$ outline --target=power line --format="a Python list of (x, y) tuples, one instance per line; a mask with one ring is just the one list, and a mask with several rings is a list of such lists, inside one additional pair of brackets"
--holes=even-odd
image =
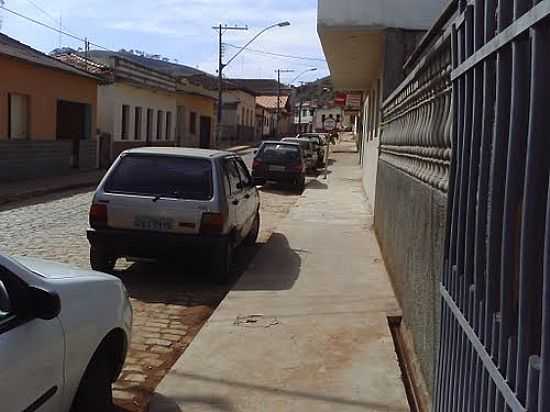
[(37, 4), (31, 0), (24, 0), (27, 2), (37, 9), (38, 10), (43, 14), (48, 17), (57, 24), (58, 22), (59, 24), (59, 20), (51, 15), (50, 13), (45, 10)]
[[(305, 57), (289, 55), (279, 53), (271, 52), (260, 50), (248, 48), (243, 51), (247, 52), (251, 52), (268, 55), (285, 58), (295, 59), (302, 60), (311, 61), (326, 62), (326, 60), (321, 58)], [(227, 46), (238, 49), (242, 49), (242, 47), (228, 43), (223, 43)]]
[[(87, 40), (69, 32), (58, 29), (40, 21), (10, 9), (0, 4), (0, 9), (4, 10), (12, 14), (36, 24), (53, 31), (59, 33), (76, 40), (86, 43)], [(113, 50), (98, 44), (88, 41), (88, 44), (109, 51), (113, 51)]]

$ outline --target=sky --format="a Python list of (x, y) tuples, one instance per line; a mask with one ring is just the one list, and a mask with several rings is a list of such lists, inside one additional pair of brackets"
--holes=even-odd
[[(255, 78), (276, 78), (275, 69), (288, 69), (296, 72), (282, 74), (281, 80), (287, 83), (302, 72), (310, 68), (318, 69), (304, 74), (299, 80), (310, 81), (327, 76), (329, 72), (316, 30), (317, 10), (317, 0), (132, 0), (3, 0), (5, 7), (42, 22), (60, 28), (60, 22), (65, 31), (112, 50), (132, 49), (160, 55), (174, 61), (216, 74), (218, 57), (218, 43), (217, 32), (211, 27), (220, 24), (248, 26), (249, 31), (227, 31), (224, 35), (224, 42), (233, 45), (243, 45), (260, 30), (274, 23), (289, 21), (291, 26), (267, 31), (250, 46), (251, 50), (243, 53), (224, 70), (226, 77)], [(59, 34), (0, 9), (1, 32), (46, 53), (59, 46), (76, 48), (83, 47), (83, 43)], [(319, 60), (301, 60), (269, 56), (256, 51), (264, 51), (310, 58)], [(238, 50), (226, 45), (224, 52), (225, 62)]]

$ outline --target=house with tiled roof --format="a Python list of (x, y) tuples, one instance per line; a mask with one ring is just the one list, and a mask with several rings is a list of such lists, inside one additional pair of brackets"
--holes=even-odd
[(294, 134), (293, 130), (292, 113), (289, 96), (257, 96), (256, 98), (257, 112), (257, 123), (260, 119), (258, 118), (261, 116), (263, 124), (262, 129), (262, 138), (275, 137), (283, 137), (290, 136)]
[(3, 34), (0, 34), (0, 165), (0, 182), (70, 174), (77, 170), (89, 170), (97, 167), (96, 121), (97, 117), (97, 86), (100, 80), (95, 74), (67, 64)]
[(176, 79), (166, 73), (152, 69), (137, 62), (115, 54), (107, 55), (100, 59), (94, 58), (92, 53), (82, 53), (64, 50), (62, 53), (55, 52), (55, 57), (59, 60), (100, 76), (102, 81), (98, 88), (98, 130), (100, 137), (100, 164), (106, 168), (122, 151), (143, 146), (176, 146), (176, 115), (177, 111), (176, 96)]
[[(215, 76), (187, 66), (173, 63), (124, 51), (119, 52), (92, 50), (87, 52), (71, 51), (72, 64), (92, 70), (102, 70), (101, 66), (109, 69), (101, 74), (107, 83), (100, 85), (99, 95), (100, 117), (99, 125), (103, 135), (111, 139), (110, 160), (115, 157), (123, 150), (144, 145), (167, 146), (202, 147), (206, 148), (215, 146), (215, 111), (217, 99), (217, 85)], [(55, 51), (58, 58), (67, 60), (67, 50)]]
[(176, 113), (175, 118), (175, 138), (177, 146), (209, 148), (217, 146), (215, 139), (217, 92), (217, 77), (199, 69), (178, 63), (168, 61), (157, 56), (150, 56), (124, 50), (118, 51), (90, 50), (87, 55), (96, 62), (104, 63), (114, 59), (124, 60), (172, 78), (175, 82)]

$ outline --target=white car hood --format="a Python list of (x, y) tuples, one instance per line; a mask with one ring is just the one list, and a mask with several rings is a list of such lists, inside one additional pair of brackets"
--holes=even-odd
[(15, 260), (33, 272), (45, 278), (52, 279), (84, 278), (96, 278), (111, 279), (114, 277), (103, 273), (90, 270), (77, 269), (66, 264), (28, 257), (14, 257)]

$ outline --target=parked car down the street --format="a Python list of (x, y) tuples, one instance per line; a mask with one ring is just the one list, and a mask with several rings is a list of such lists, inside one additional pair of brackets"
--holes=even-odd
[(318, 161), (318, 153), (311, 142), (307, 139), (298, 138), (294, 137), (287, 137), (280, 140), (283, 142), (287, 142), (299, 144), (304, 152), (304, 156), (306, 164), (306, 168), (309, 170), (313, 170), (316, 168)]
[(306, 164), (302, 147), (298, 143), (286, 141), (266, 141), (260, 146), (253, 163), (253, 177), (257, 183), (272, 181), (279, 183), (291, 184), (298, 193), (302, 193), (305, 188)]
[(38, 411), (45, 412), (88, 412), (109, 411), (113, 409), (111, 385), (119, 375), (125, 360), (131, 332), (132, 312), (126, 289), (118, 278), (98, 272), (74, 269), (66, 265), (30, 258), (13, 258), (0, 253), (0, 411), (5, 412)]
[(258, 192), (249, 171), (240, 157), (229, 152), (199, 149), (150, 147), (130, 150), (120, 155), (97, 188), (90, 211), (90, 228), (87, 233), (90, 244), (90, 259), (92, 268), (108, 272), (112, 270), (118, 258), (124, 257), (129, 260), (152, 259), (186, 259), (197, 256), (208, 262), (210, 274), (219, 282), (225, 282), (229, 277), (234, 249), (242, 244), (252, 245), (256, 242), (260, 225), (260, 201)]
[(301, 134), (296, 137), (301, 138), (307, 139), (313, 143), (314, 147), (318, 154), (318, 158), (317, 167), (324, 167), (326, 162), (327, 153), (326, 146), (329, 144), (325, 140), (321, 134), (309, 133), (304, 133), (306, 134)]

